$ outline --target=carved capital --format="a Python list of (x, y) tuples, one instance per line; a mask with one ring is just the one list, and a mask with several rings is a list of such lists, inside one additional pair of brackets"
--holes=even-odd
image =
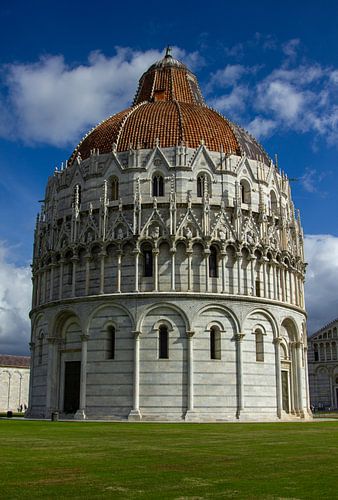
[(193, 338), (193, 337), (195, 333), (195, 331), (187, 330), (186, 331), (187, 338), (191, 338), (189, 339)]
[(89, 335), (87, 334), (82, 334), (81, 337), (82, 342), (87, 342), (89, 339)]
[(273, 339), (273, 344), (278, 345), (280, 345), (282, 342), (282, 337), (277, 337)]
[(244, 333), (238, 333), (234, 335), (234, 337), (237, 342), (241, 342), (243, 339), (245, 335)]
[(134, 337), (136, 340), (139, 339), (140, 335), (141, 337), (142, 332), (138, 330), (134, 330), (136, 331), (132, 331), (132, 333), (134, 336)]

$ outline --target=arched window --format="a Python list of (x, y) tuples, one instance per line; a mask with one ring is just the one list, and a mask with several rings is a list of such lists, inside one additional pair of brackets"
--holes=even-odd
[(107, 327), (107, 347), (106, 351), (107, 355), (107, 359), (114, 359), (115, 357), (115, 327), (111, 325)]
[(332, 345), (332, 360), (337, 360), (337, 347), (336, 342), (333, 342)]
[(162, 324), (159, 328), (159, 358), (162, 359), (168, 359), (169, 357), (169, 339), (168, 330), (167, 326), (163, 325)]
[(165, 196), (164, 195), (164, 179), (162, 175), (160, 174), (154, 174), (152, 180), (152, 196), (157, 197)]
[(240, 188), (241, 202), (245, 204), (250, 204), (251, 202), (251, 190), (250, 185), (248, 181), (244, 179), (243, 178), (240, 182)]
[(264, 361), (264, 338), (263, 333), (259, 330), (257, 330), (253, 333), (255, 333), (255, 339), (256, 357), (256, 361)]
[(209, 277), (218, 277), (218, 260), (217, 249), (215, 246), (211, 246), (210, 248), (209, 263)]
[(150, 246), (146, 246), (143, 250), (143, 263), (144, 277), (152, 277), (153, 275), (153, 258), (152, 249)]
[(197, 197), (204, 197), (206, 193), (205, 194), (205, 189), (207, 186), (209, 197), (211, 197), (211, 184), (210, 179), (208, 175), (204, 173), (200, 173), (197, 177)]
[(220, 331), (215, 327), (211, 327), (210, 330), (210, 359), (216, 359), (220, 360), (221, 358), (221, 338)]
[(110, 180), (111, 198), (112, 201), (115, 201), (119, 199), (119, 181), (117, 177), (115, 176), (113, 176)]

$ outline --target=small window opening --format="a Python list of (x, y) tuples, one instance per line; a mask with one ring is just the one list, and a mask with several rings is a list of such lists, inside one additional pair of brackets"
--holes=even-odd
[(152, 249), (145, 249), (143, 250), (144, 266), (144, 277), (152, 277), (153, 275), (153, 258)]
[(217, 253), (217, 249), (215, 246), (211, 246), (210, 248), (209, 263), (209, 277), (218, 277), (218, 267), (217, 263), (218, 259)]
[(107, 333), (107, 359), (115, 359), (115, 328), (112, 326), (108, 326)]
[(159, 358), (162, 359), (168, 359), (169, 357), (168, 333), (168, 328), (164, 325), (161, 325), (159, 329)]
[(262, 332), (258, 330), (255, 333), (256, 354), (256, 361), (264, 361), (264, 343), (263, 339), (264, 337)]
[(220, 333), (216, 328), (212, 327), (210, 330), (210, 359), (221, 359), (221, 340)]
[(255, 283), (255, 290), (256, 296), (260, 297), (261, 295), (261, 284), (259, 280), (256, 280)]

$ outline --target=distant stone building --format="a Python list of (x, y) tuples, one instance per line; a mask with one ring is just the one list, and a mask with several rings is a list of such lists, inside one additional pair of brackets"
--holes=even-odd
[(25, 409), (28, 405), (29, 388), (30, 368), (30, 357), (28, 356), (0, 355), (0, 412), (9, 410), (16, 411), (20, 408)]
[(333, 321), (316, 332), (308, 339), (308, 356), (309, 376), (310, 396), (311, 404), (317, 407), (324, 407), (338, 408), (338, 318)]
[(310, 416), (307, 378), (306, 325), (303, 284), (304, 280), (303, 231), (292, 201), (288, 178), (272, 161), (259, 143), (240, 127), (206, 106), (195, 75), (168, 51), (164, 58), (152, 65), (141, 77), (133, 105), (99, 124), (76, 147), (66, 166), (56, 170), (47, 185), (43, 208), (36, 225), (33, 265), (32, 348), (32, 370), (29, 415), (49, 418), (52, 412), (60, 411), (61, 417), (152, 420), (260, 420), (306, 418)]

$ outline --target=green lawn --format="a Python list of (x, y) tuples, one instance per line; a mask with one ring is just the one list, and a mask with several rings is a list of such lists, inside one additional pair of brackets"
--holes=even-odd
[(126, 499), (211, 499), (215, 498), (318, 499), (338, 499), (338, 422), (285, 423), (257, 424), (181, 424), (81, 423), (0, 420), (0, 499), (65, 498), (78, 498), (87, 499), (108, 497)]

